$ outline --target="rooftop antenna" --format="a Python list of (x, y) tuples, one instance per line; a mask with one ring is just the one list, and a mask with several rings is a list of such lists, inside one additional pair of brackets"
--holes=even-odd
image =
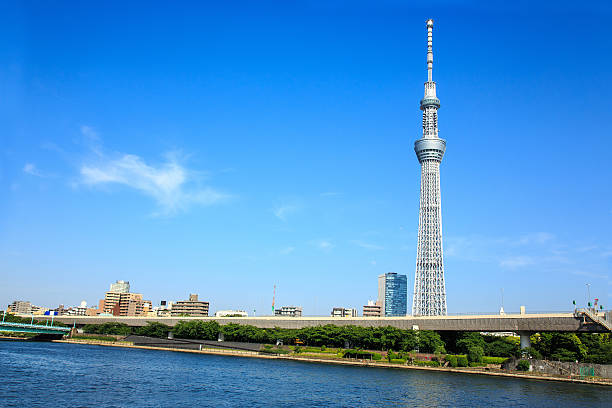
[(434, 22), (433, 19), (428, 19), (426, 23), (428, 31), (428, 43), (427, 58), (428, 78), (428, 82), (433, 82), (432, 76), (433, 62), (433, 58), (432, 35), (432, 31)]

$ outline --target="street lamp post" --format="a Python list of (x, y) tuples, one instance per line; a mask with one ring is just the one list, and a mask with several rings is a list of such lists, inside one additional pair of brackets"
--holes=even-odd
[(590, 283), (586, 283), (587, 288), (587, 292), (588, 296), (587, 303), (588, 307), (590, 307), (591, 300), (590, 293), (590, 288), (591, 284)]

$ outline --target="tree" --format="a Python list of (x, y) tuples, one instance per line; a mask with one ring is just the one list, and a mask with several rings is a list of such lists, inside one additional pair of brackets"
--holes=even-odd
[(541, 353), (536, 349), (532, 347), (528, 347), (523, 349), (522, 350), (521, 348), (520, 353), (526, 357), (531, 358), (537, 359), (541, 359), (542, 357)]
[(484, 350), (486, 346), (486, 343), (483, 337), (480, 333), (472, 332), (468, 332), (462, 334), (457, 341), (456, 345), (457, 351), (466, 355), (471, 347), (479, 347)]
[(530, 367), (530, 365), (529, 361), (525, 360), (520, 360), (517, 365), (517, 370), (522, 371), (528, 371)]
[(535, 337), (535, 342), (532, 347), (541, 353), (543, 357), (555, 360), (564, 361), (584, 361), (587, 355), (587, 348), (581, 341), (575, 333), (544, 332)]
[(419, 350), (423, 352), (430, 353), (446, 353), (445, 345), (441, 337), (437, 332), (428, 330), (423, 330), (418, 332)]
[(578, 335), (580, 340), (587, 349), (587, 355), (584, 362), (603, 364), (612, 364), (612, 338), (609, 333), (582, 333)]
[(486, 344), (484, 351), (487, 356), (503, 357), (507, 357), (518, 356), (520, 353), (520, 346), (518, 342), (513, 341), (513, 339), (509, 337), (502, 338), (494, 336), (488, 336), (485, 338)]
[(482, 362), (484, 354), (484, 351), (482, 347), (478, 346), (471, 346), (468, 350), (468, 352), (467, 357), (469, 362), (474, 362), (478, 363)]
[(170, 326), (161, 323), (155, 322), (147, 322), (147, 325), (145, 326), (134, 328), (134, 334), (142, 336), (154, 337), (161, 338), (165, 338), (172, 329)]

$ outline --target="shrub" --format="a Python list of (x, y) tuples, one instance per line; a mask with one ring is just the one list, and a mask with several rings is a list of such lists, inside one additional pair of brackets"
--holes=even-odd
[(530, 365), (529, 361), (525, 360), (520, 360), (517, 365), (516, 369), (520, 371), (528, 371), (530, 367)]
[(523, 349), (522, 348), (521, 352), (524, 356), (529, 357), (536, 359), (542, 359), (542, 356), (540, 352), (534, 348), (532, 347), (528, 347)]
[(416, 360), (412, 363), (418, 366), (438, 367), (440, 366), (440, 363), (437, 361), (431, 360), (433, 361), (426, 361)]
[(87, 340), (106, 341), (115, 342), (117, 339), (115, 337), (109, 336), (96, 335), (92, 336), (82, 336), (76, 335), (71, 337), (72, 339), (83, 340)]
[(325, 351), (326, 350), (326, 346), (324, 345), (323, 344), (320, 348), (320, 351)]
[(467, 356), (463, 355), (459, 355), (457, 358), (457, 366), (460, 367), (468, 367), (468, 360)]
[(262, 353), (271, 354), (288, 354), (291, 352), (288, 350), (277, 348), (265, 348), (261, 350)]
[(502, 364), (509, 359), (505, 357), (494, 357), (484, 356), (482, 360), (483, 363), (490, 364)]
[(130, 335), (133, 329), (127, 325), (123, 323), (107, 322), (99, 325), (89, 324), (84, 326), (82, 330), (86, 333), (97, 334), (129, 335)]
[(484, 349), (482, 347), (478, 346), (471, 346), (470, 348), (469, 346), (467, 357), (469, 362), (475, 362), (477, 363), (482, 362), (483, 357), (484, 353)]
[(394, 358), (390, 359), (390, 361), (391, 363), (404, 364), (406, 363), (406, 361), (405, 359), (397, 358)]
[(469, 367), (486, 367), (487, 364), (486, 363), (478, 362), (469, 362)]
[(457, 356), (453, 355), (447, 355), (445, 359), (448, 361), (450, 366), (453, 367), (457, 367), (458, 365), (458, 361)]
[(378, 361), (382, 360), (382, 355), (379, 353), (372, 353), (372, 359)]

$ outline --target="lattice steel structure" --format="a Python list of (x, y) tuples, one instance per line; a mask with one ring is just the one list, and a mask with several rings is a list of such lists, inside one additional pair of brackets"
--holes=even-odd
[(432, 78), (433, 59), (432, 38), (433, 20), (429, 19), (427, 23), (428, 39), (427, 60), (428, 80), (425, 84), (424, 98), (420, 102), (420, 108), (423, 112), (423, 137), (416, 141), (414, 149), (421, 166), (421, 182), (418, 239), (412, 315), (434, 316), (447, 314), (443, 258), (440, 181), (439, 167), (445, 151), (446, 141), (438, 137), (437, 112), (440, 106), (440, 102), (436, 95), (436, 84)]

